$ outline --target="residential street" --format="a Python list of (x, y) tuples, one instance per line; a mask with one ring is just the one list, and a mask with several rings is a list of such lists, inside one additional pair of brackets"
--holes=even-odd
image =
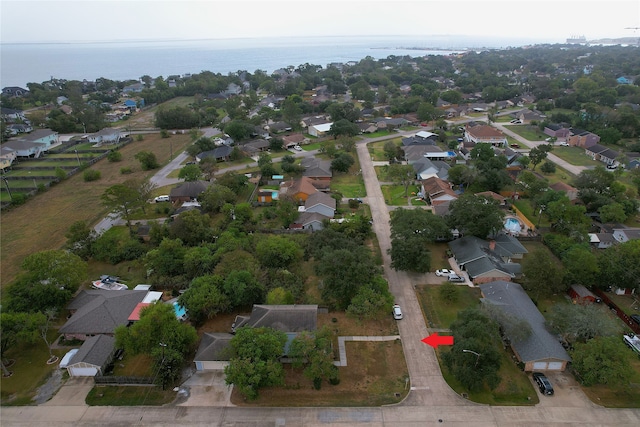
[(263, 408), (200, 406), (183, 406), (184, 402), (158, 407), (89, 407), (73, 393), (66, 393), (70, 400), (57, 399), (54, 404), (37, 406), (3, 407), (1, 416), (2, 426), (43, 426), (52, 427), (74, 425), (120, 426), (125, 425), (156, 426), (328, 426), (430, 426), (443, 425), (484, 427), (493, 426), (517, 427), (534, 425), (561, 426), (640, 426), (640, 409), (609, 409), (600, 407), (587, 400), (575, 381), (553, 378), (559, 386), (557, 397), (540, 396), (541, 403), (535, 406), (523, 407), (490, 406), (472, 403), (453, 392), (442, 377), (433, 349), (420, 341), (431, 332), (426, 327), (413, 287), (412, 275), (391, 269), (387, 250), (390, 246), (389, 209), (385, 203), (366, 144), (374, 140), (380, 140), (388, 137), (359, 141), (357, 148), (367, 192), (366, 202), (370, 205), (373, 218), (373, 228), (377, 236), (383, 256), (385, 276), (397, 301), (403, 307), (404, 317), (398, 324), (411, 380), (411, 392), (401, 404), (371, 408)]

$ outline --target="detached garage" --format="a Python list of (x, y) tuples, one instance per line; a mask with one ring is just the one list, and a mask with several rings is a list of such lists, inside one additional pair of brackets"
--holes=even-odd
[(104, 335), (97, 335), (87, 339), (74, 356), (72, 357), (67, 366), (67, 370), (70, 376), (93, 377), (97, 375), (102, 375), (113, 356), (115, 341), (115, 337)]
[(194, 358), (195, 367), (197, 371), (223, 370), (229, 363), (229, 359), (230, 341), (233, 335), (226, 333), (204, 333), (197, 352)]

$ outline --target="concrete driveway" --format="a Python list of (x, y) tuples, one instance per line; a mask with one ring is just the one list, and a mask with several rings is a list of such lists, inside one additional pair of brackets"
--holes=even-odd
[(94, 381), (93, 377), (70, 377), (62, 386), (56, 394), (48, 401), (40, 406), (87, 406), (85, 402), (86, 397), (89, 392), (94, 386)]
[(230, 401), (232, 386), (227, 386), (225, 382), (225, 377), (223, 371), (206, 371), (200, 372), (196, 371), (191, 377), (180, 386), (181, 389), (185, 389), (187, 393), (186, 399), (179, 396), (176, 406), (189, 406), (212, 407), (233, 406)]

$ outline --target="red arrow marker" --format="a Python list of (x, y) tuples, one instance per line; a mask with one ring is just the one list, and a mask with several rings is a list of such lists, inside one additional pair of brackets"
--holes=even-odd
[(437, 332), (427, 337), (423, 338), (421, 341), (426, 344), (436, 348), (440, 345), (453, 345), (454, 341), (454, 336), (439, 336)]

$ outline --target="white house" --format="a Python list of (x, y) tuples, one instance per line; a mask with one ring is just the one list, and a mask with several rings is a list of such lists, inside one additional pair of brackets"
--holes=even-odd
[(331, 128), (333, 124), (333, 122), (329, 123), (327, 123), (312, 125), (308, 127), (308, 133), (313, 136), (317, 137), (321, 137), (325, 135)]
[(104, 128), (97, 132), (89, 135), (88, 138), (89, 142), (96, 144), (117, 144), (121, 138), (121, 134), (119, 129), (113, 128)]

